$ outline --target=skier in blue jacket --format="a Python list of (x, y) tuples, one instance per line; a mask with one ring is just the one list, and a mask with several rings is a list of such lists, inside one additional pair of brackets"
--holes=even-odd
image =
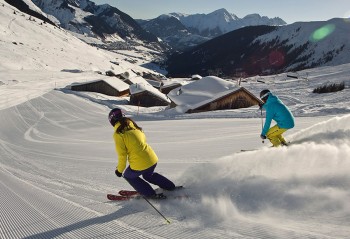
[[(260, 92), (260, 97), (263, 102), (262, 108), (266, 110), (266, 116), (265, 123), (262, 130), (260, 137), (264, 139), (268, 138), (275, 148), (281, 145), (287, 145), (286, 139), (281, 135), (289, 129), (293, 128), (295, 124), (294, 122), (294, 118), (291, 112), (283, 102), (276, 96), (266, 89)], [(277, 124), (270, 128), (272, 120), (274, 120)]]

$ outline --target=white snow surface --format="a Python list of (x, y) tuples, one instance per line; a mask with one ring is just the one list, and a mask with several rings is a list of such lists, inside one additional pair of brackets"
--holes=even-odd
[[(286, 74), (246, 79), (240, 84), (257, 95), (261, 89), (268, 88), (279, 96), (290, 108), (296, 117), (296, 127), (286, 132), (286, 139), (291, 142), (290, 147), (270, 148), (268, 142), (262, 143), (259, 137), (261, 129), (260, 111), (255, 107), (244, 109), (207, 112), (198, 114), (184, 114), (176, 108), (158, 107), (146, 108), (128, 105), (128, 98), (111, 97), (96, 93), (72, 92), (65, 87), (76, 82), (84, 82), (102, 78), (93, 70), (148, 70), (122, 60), (123, 56), (90, 47), (66, 32), (48, 25), (42, 25), (18, 14), (13, 14), (13, 8), (0, 0), (0, 212), (0, 239), (24, 238), (223, 238), (348, 238), (350, 234), (350, 106), (349, 81), (350, 65), (310, 69), (298, 73), (299, 79), (288, 78)], [(171, 223), (167, 223), (146, 201), (111, 202), (106, 199), (106, 193), (116, 193), (121, 189), (132, 189), (124, 180), (114, 175), (117, 158), (112, 137), (113, 130), (106, 117), (112, 107), (120, 107), (144, 129), (148, 140), (160, 159), (156, 171), (168, 177), (178, 185), (185, 185), (185, 190), (164, 193), (168, 195), (188, 195), (188, 199), (178, 200), (151, 201), (154, 205)], [(324, 94), (315, 94), (311, 91), (322, 84), (345, 82), (346, 88), (340, 92)], [(116, 60), (120, 62), (119, 66), (109, 63)], [(257, 149), (242, 153), (241, 149)]]

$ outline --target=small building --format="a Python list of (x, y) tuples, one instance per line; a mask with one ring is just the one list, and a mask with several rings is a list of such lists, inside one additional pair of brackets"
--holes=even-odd
[(187, 113), (193, 113), (207, 111), (217, 110), (232, 109), (247, 108), (256, 105), (262, 104), (262, 102), (245, 88), (240, 86), (237, 90), (230, 92), (225, 92), (225, 93), (205, 102), (200, 102), (199, 104), (195, 105), (190, 109), (185, 112)]
[(78, 83), (71, 85), (71, 90), (76, 91), (80, 91), (95, 92), (111, 96), (128, 96), (130, 92), (129, 89), (129, 85), (125, 83), (117, 78), (113, 77), (114, 78), (108, 78), (82, 83)]
[(182, 84), (178, 82), (174, 82), (167, 84), (168, 83), (163, 84), (160, 88), (159, 90), (164, 94), (167, 94), (174, 89), (178, 88), (182, 86)]
[(246, 108), (254, 105), (258, 105), (262, 103), (260, 99), (255, 96), (245, 88), (239, 86), (233, 82), (227, 81), (215, 76), (208, 76), (201, 79), (175, 89), (169, 92), (168, 96), (171, 101), (170, 107), (175, 107), (180, 106), (180, 109), (185, 113), (193, 113), (207, 111), (230, 109)]
[(133, 105), (145, 107), (162, 106), (167, 106), (171, 103), (167, 96), (163, 94), (152, 86), (146, 82), (147, 83), (140, 83), (134, 84), (129, 87), (131, 95), (130, 96), (130, 104)]
[(127, 71), (122, 74), (119, 74), (117, 77), (130, 86), (130, 85), (137, 84), (142, 84), (147, 83), (146, 79), (141, 76), (137, 74), (133, 71)]
[(146, 79), (147, 82), (155, 88), (159, 90), (160, 90), (160, 88), (165, 84), (161, 81), (157, 81)]
[(191, 76), (191, 80), (199, 80), (203, 77), (197, 74), (195, 74)]
[(148, 80), (151, 80), (161, 82), (166, 79), (165, 76), (159, 74), (155, 74), (151, 72), (143, 72), (142, 77)]

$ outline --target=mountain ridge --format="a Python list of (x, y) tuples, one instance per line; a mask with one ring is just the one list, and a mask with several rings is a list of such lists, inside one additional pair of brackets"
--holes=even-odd
[[(228, 12), (224, 7), (207, 14), (193, 14), (177, 13), (175, 12), (161, 15), (156, 18), (147, 20), (137, 20), (140, 25), (146, 30), (161, 38), (176, 50), (184, 50), (229, 32), (246, 26), (263, 25), (286, 25), (285, 21), (278, 17), (273, 18), (269, 18), (265, 16), (262, 17), (258, 14), (252, 14), (248, 15), (243, 18), (239, 18), (234, 14)], [(183, 33), (181, 29), (167, 33), (162, 32), (162, 35), (157, 35), (159, 31), (170, 25), (167, 18), (177, 18), (177, 22), (173, 20), (172, 23), (178, 26), (182, 24), (182, 28), (185, 29), (187, 39), (182, 39)]]
[(31, 1), (44, 12), (57, 19), (61, 26), (67, 30), (80, 34), (83, 36), (92, 37), (101, 40), (106, 43), (119, 41), (120, 42), (128, 42), (132, 44), (138, 44), (141, 42), (146, 45), (162, 51), (165, 47), (156, 36), (142, 29), (138, 23), (131, 17), (118, 9), (107, 4), (97, 5), (93, 2), (88, 0), (33, 0)]
[(350, 36), (346, 33), (350, 31), (350, 25), (345, 19), (335, 18), (327, 21), (307, 22), (299, 22), (284, 26), (254, 26), (243, 28), (233, 31), (211, 40), (182, 53), (175, 53), (170, 56), (167, 62), (167, 69), (170, 76), (188, 76), (194, 74), (200, 74), (204, 75), (211, 74), (226, 76), (245, 75), (259, 75), (276, 74), (289, 71), (294, 71), (321, 66), (331, 66), (348, 63), (350, 62)]

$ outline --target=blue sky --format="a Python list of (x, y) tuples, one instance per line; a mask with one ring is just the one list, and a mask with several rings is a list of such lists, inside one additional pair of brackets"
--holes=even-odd
[(256, 13), (262, 16), (275, 17), (280, 17), (289, 24), (298, 21), (311, 21), (328, 20), (335, 17), (349, 18), (350, 14), (350, 0), (235, 0), (161, 0), (90, 0), (99, 5), (106, 3), (113, 6), (126, 13), (135, 19), (151, 19), (165, 13), (178, 12), (190, 14), (201, 13), (209, 13), (218, 9), (224, 8), (241, 18), (249, 14)]

